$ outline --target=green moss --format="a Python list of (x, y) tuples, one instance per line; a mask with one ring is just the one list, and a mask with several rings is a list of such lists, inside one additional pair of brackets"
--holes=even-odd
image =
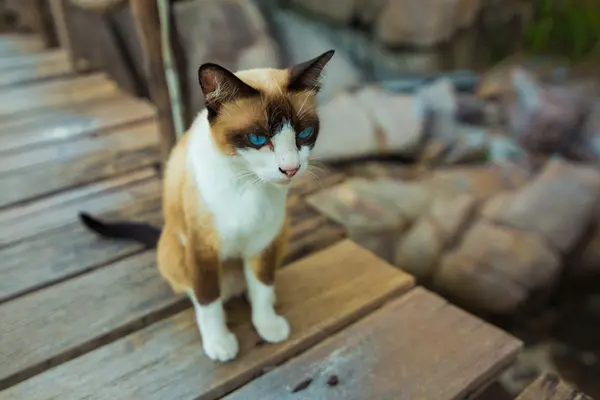
[(534, 20), (524, 30), (524, 45), (526, 50), (536, 53), (556, 54), (566, 56), (574, 60), (580, 59), (585, 56), (600, 49), (600, 1), (596, 0), (535, 0)]

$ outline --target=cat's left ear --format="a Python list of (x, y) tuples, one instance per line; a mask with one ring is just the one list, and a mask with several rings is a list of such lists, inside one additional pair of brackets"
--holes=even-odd
[(293, 91), (302, 91), (307, 90), (318, 91), (322, 72), (324, 68), (333, 56), (335, 52), (334, 50), (330, 50), (312, 59), (289, 68), (289, 82), (287, 86), (288, 90)]

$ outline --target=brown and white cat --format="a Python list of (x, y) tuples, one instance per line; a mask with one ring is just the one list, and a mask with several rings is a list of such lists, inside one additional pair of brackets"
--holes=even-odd
[(90, 229), (104, 236), (133, 239), (150, 246), (157, 245), (158, 269), (176, 292), (186, 293), (193, 303), (205, 353), (211, 359), (221, 361), (233, 360), (238, 352), (237, 338), (228, 330), (223, 304), (228, 298), (247, 292), (252, 310), (252, 322), (260, 336), (267, 342), (281, 342), (289, 337), (290, 327), (286, 319), (276, 313), (274, 289), (275, 270), (285, 253), (287, 240), (286, 200), (289, 184), (309, 167), (310, 154), (319, 134), (319, 120), (316, 109), (316, 98), (323, 69), (334, 54), (331, 50), (311, 60), (287, 69), (253, 69), (233, 73), (216, 64), (204, 64), (199, 69), (199, 79), (206, 106), (174, 148), (167, 163), (164, 177), (163, 210), (165, 225), (162, 231), (145, 225), (126, 222), (106, 224), (82, 212), (81, 219)]

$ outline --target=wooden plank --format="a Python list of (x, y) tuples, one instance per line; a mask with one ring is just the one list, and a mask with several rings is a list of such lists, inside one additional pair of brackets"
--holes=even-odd
[[(506, 367), (516, 356), (521, 344), (517, 339), (449, 304), (441, 298), (421, 288), (417, 288), (312, 349), (228, 396), (229, 400), (246, 399), (276, 400), (293, 399), (387, 399), (408, 400), (421, 399), (442, 400), (469, 399), (470, 395)], [(327, 384), (331, 376), (336, 376), (339, 382), (333, 388)], [(293, 391), (303, 382), (309, 385), (302, 390)]]
[(88, 75), (49, 81), (25, 86), (21, 86), (0, 91), (0, 121), (8, 117), (31, 111), (68, 104), (82, 102), (112, 96), (119, 92), (116, 85), (102, 74), (91, 74)]
[[(0, 213), (0, 226), (6, 227), (2, 233), (5, 243), (13, 242), (0, 250), (0, 303), (110, 263), (139, 252), (142, 246), (129, 241), (103, 239), (90, 232), (75, 220), (77, 213), (84, 210), (109, 219), (141, 221), (162, 227), (162, 221), (159, 184), (155, 179), (147, 180), (156, 172), (144, 170), (124, 177), (80, 188), (23, 206), (11, 208)], [(345, 232), (336, 232), (325, 217), (306, 218), (303, 214), (301, 219), (293, 222), (289, 250), (286, 262), (292, 262), (343, 240)], [(123, 188), (128, 179), (143, 186), (139, 188)], [(294, 208), (289, 210), (292, 215), (299, 215)], [(26, 236), (26, 241), (14, 242)], [(134, 197), (127, 196), (132, 192), (136, 193)], [(103, 193), (110, 190), (116, 192)]]
[(45, 233), (50, 230), (59, 228), (77, 221), (78, 211), (85, 210), (91, 213), (99, 213), (126, 203), (143, 199), (149, 196), (156, 198), (161, 189), (160, 181), (156, 178), (157, 172), (151, 168), (138, 171), (82, 188), (73, 189), (74, 193), (64, 192), (52, 197), (20, 206), (0, 211), (0, 248), (27, 238)]
[[(83, 399), (139, 398), (144, 400), (161, 399), (213, 399), (249, 381), (264, 368), (282, 362), (363, 316), (389, 299), (407, 291), (414, 284), (411, 277), (388, 265), (380, 259), (349, 241), (345, 241), (325, 251), (315, 254), (280, 271), (278, 277), (278, 309), (289, 319), (292, 329), (291, 339), (279, 344), (261, 345), (250, 323), (247, 306), (238, 304), (228, 313), (232, 326), (240, 341), (240, 357), (235, 363), (215, 364), (203, 355), (193, 310), (188, 310), (23, 382), (2, 393), (4, 399)], [(58, 342), (75, 345), (69, 325), (74, 324), (72, 317), (61, 330), (61, 335), (69, 335)], [(23, 368), (25, 364), (19, 360), (16, 364), (0, 362), (0, 371), (12, 373)], [(43, 316), (50, 326), (44, 325), (43, 342), (56, 337), (51, 318)], [(87, 311), (100, 318), (108, 318), (101, 314), (104, 306), (100, 302), (95, 310)], [(31, 339), (11, 342), (22, 349), (30, 347)], [(88, 300), (76, 299), (84, 302), (77, 314), (86, 312)], [(11, 351), (10, 358), (20, 360), (20, 352)], [(11, 348), (3, 342), (0, 351)], [(90, 296), (94, 297), (93, 288), (87, 287)], [(49, 358), (49, 353), (35, 359)], [(128, 290), (121, 283), (120, 291)], [(75, 302), (71, 293), (68, 298)], [(0, 335), (1, 341), (7, 335)]]
[[(0, 257), (3, 261), (0, 265), (0, 303), (10, 300), (22, 295), (73, 277), (137, 253), (141, 250), (142, 246), (130, 241), (108, 240), (90, 232), (78, 222), (73, 222), (62, 227), (1, 249)], [(111, 219), (124, 219), (150, 223), (156, 226), (162, 226), (160, 191), (155, 191), (142, 197), (123, 202), (101, 211), (97, 211), (96, 215)], [(69, 219), (75, 218), (76, 213), (69, 215)]]
[(68, 57), (67, 52), (61, 49), (55, 50), (47, 50), (37, 53), (15, 55), (10, 57), (0, 58), (0, 72), (5, 72), (10, 69), (23, 68), (30, 68), (40, 64), (61, 62), (67, 60)]
[(8, 70), (0, 69), (0, 88), (8, 87), (26, 83), (31, 83), (46, 80), (52, 78), (62, 78), (71, 74), (72, 72), (71, 68), (66, 58), (62, 60), (44, 63), (16, 68), (12, 68)]
[(112, 265), (3, 304), (0, 308), (0, 361), (0, 389), (60, 362), (71, 358), (106, 341), (111, 337), (118, 336), (134, 326), (145, 325), (144, 319), (154, 319), (180, 301), (158, 275), (155, 264), (155, 255), (153, 251), (148, 251)]
[(30, 149), (4, 155), (0, 160), (0, 176), (26, 169), (51, 163), (51, 164), (64, 163), (74, 159), (92, 156), (106, 150), (113, 151), (117, 149), (123, 150), (158, 145), (158, 133), (154, 122), (150, 121), (131, 126), (130, 125), (107, 132), (102, 132), (96, 135), (75, 140), (64, 141), (53, 145)]
[(37, 145), (45, 145), (66, 140), (70, 140), (102, 130), (111, 129), (121, 125), (152, 120), (155, 112), (151, 104), (145, 101), (122, 95), (85, 103), (76, 103), (25, 115), (20, 118), (13, 118), (0, 124), (0, 154)]
[(44, 50), (44, 45), (40, 38), (34, 35), (12, 34), (0, 34), (0, 57), (4, 57), (22, 54), (25, 53), (32, 53), (39, 52)]
[(529, 386), (518, 396), (516, 400), (593, 400), (592, 398), (562, 381), (556, 374), (546, 373), (540, 377)]
[(150, 96), (158, 111), (158, 121), (160, 128), (160, 143), (162, 160), (166, 161), (170, 152), (176, 141), (176, 134), (173, 119), (173, 115), (169, 90), (167, 83), (163, 61), (163, 53), (161, 37), (161, 27), (156, 0), (132, 0), (129, 2), (137, 34), (143, 51), (144, 63)]
[(0, 185), (3, 189), (0, 193), (0, 208), (32, 200), (37, 198), (98, 180), (148, 167), (158, 165), (160, 157), (155, 139), (157, 135), (156, 126), (149, 124), (123, 131), (125, 135), (137, 135), (138, 141), (125, 147), (106, 147), (94, 153), (84, 155), (66, 162), (60, 161), (42, 164), (13, 173), (0, 175)]

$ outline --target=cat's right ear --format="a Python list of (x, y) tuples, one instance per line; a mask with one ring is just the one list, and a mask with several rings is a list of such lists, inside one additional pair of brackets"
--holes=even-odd
[(260, 92), (242, 81), (230, 71), (223, 67), (212, 63), (205, 63), (199, 67), (198, 74), (199, 83), (202, 90), (206, 106), (209, 111), (209, 116), (213, 116), (217, 114), (222, 104), (227, 101), (231, 101), (241, 97), (249, 97), (261, 94)]

